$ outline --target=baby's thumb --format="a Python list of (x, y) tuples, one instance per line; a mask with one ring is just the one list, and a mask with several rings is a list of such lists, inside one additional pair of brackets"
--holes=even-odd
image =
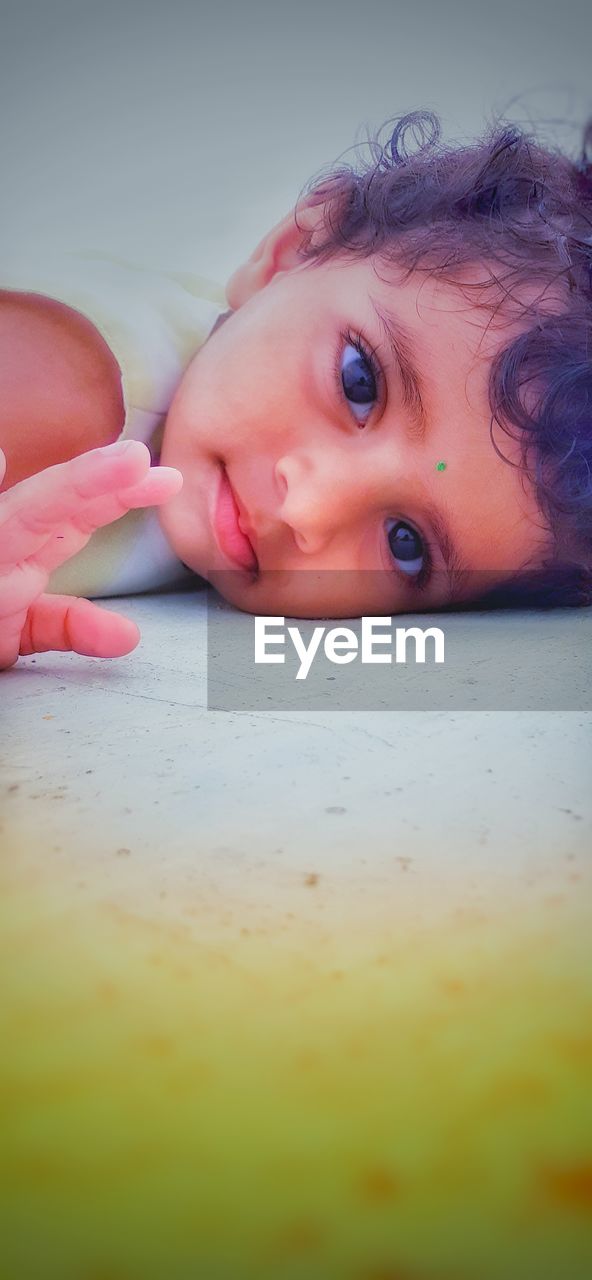
[(42, 595), (29, 607), (20, 642), (20, 656), (50, 651), (74, 652), (86, 656), (108, 658), (125, 656), (135, 649), (140, 639), (139, 629), (134, 622), (103, 606), (83, 598), (47, 593)]
[(0, 484), (1, 484), (5, 474), (7, 464), (5, 455), (0, 448)]

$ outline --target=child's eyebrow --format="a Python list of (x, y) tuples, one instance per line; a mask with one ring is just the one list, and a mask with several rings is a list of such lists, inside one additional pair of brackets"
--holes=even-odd
[(425, 506), (425, 513), (436, 538), (442, 558), (446, 567), (449, 593), (449, 602), (454, 600), (458, 591), (467, 581), (471, 572), (469, 565), (464, 561), (452, 539), (449, 526), (442, 512), (431, 504)]
[[(374, 298), (370, 298), (377, 318), (386, 337), (392, 354), (400, 370), (403, 380), (405, 404), (412, 410), (415, 430), (420, 440), (424, 438), (427, 420), (424, 401), (425, 392), (423, 381), (413, 354), (413, 340), (403, 324), (381, 308)], [(453, 600), (458, 590), (466, 582), (471, 571), (459, 553), (451, 535), (449, 523), (440, 509), (430, 504), (425, 509), (426, 516), (434, 533), (446, 570), (448, 582), (449, 599)]]
[(412, 410), (415, 430), (421, 442), (424, 438), (426, 427), (426, 414), (424, 401), (425, 393), (424, 384), (413, 353), (413, 342), (411, 336), (402, 323), (381, 308), (372, 296), (371, 301), (378, 320), (387, 340), (392, 355), (401, 374), (403, 385), (405, 406)]

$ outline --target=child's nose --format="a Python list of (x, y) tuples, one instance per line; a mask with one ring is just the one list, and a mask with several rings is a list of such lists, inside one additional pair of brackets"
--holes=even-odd
[(338, 533), (343, 535), (349, 522), (359, 513), (360, 503), (368, 500), (368, 487), (359, 467), (352, 465), (352, 461), (339, 456), (337, 452), (329, 457), (325, 453), (310, 451), (282, 456), (275, 465), (275, 475), (282, 498), (279, 516), (290, 528), (299, 549), (305, 554), (316, 555), (325, 550)]

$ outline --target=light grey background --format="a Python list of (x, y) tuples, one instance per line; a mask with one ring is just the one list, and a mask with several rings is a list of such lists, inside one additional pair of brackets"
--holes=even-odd
[(292, 206), (304, 182), (390, 117), (424, 105), (439, 111), (449, 138), (475, 134), (493, 111), (503, 110), (524, 124), (532, 117), (547, 120), (546, 133), (574, 146), (577, 125), (592, 108), (590, 62), (592, 7), (583, 0), (474, 0), (412, 0), (321, 0), (287, 4), (279, 0), (224, 0), (206, 4), (196, 0), (19, 0), (3, 7), (0, 37), (0, 163), (2, 175), (2, 239), (5, 245), (106, 249), (164, 265), (191, 267), (222, 281), (269, 227)]

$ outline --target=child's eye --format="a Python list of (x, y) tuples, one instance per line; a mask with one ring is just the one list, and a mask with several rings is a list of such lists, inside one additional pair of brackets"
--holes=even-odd
[[(349, 331), (340, 334), (340, 340), (336, 355), (335, 373), (339, 394), (347, 403), (360, 429), (366, 426), (372, 407), (378, 399), (381, 382), (381, 372), (372, 352), (368, 349), (361, 335), (352, 335)], [(357, 410), (361, 410), (360, 417)]]
[(405, 521), (389, 519), (386, 523), (387, 537), (390, 553), (400, 570), (407, 575), (415, 577), (419, 575), (416, 585), (425, 585), (425, 580), (430, 568), (429, 555), (423, 539), (417, 531)]

